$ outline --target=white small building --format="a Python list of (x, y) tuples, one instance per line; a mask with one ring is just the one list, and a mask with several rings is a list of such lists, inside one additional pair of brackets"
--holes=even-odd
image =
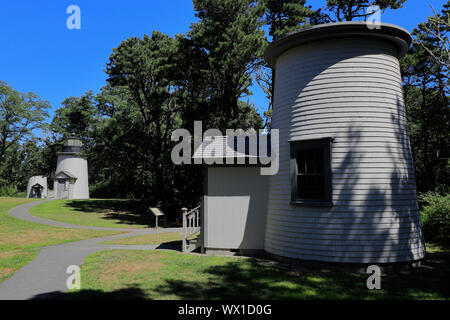
[[(267, 202), (269, 175), (261, 175), (261, 165), (259, 160), (261, 155), (270, 156), (270, 144), (265, 142), (266, 152), (260, 152), (259, 136), (253, 136), (254, 143), (249, 142), (252, 138), (223, 136), (215, 136), (213, 137), (205, 137), (202, 143), (193, 155), (193, 160), (202, 158), (205, 163), (211, 163), (205, 169), (204, 193), (201, 218), (201, 236), (203, 241), (202, 245), (209, 252), (219, 252), (225, 250), (237, 250), (248, 253), (264, 250), (264, 240), (266, 220)], [(232, 159), (234, 165), (226, 165)], [(256, 147), (251, 149), (250, 144)]]
[[(413, 161), (409, 141), (400, 67), (398, 59), (407, 52), (412, 40), (408, 31), (390, 24), (381, 24), (379, 29), (370, 30), (365, 22), (343, 22), (310, 27), (291, 33), (269, 45), (265, 55), (275, 74), (272, 128), (280, 131), (277, 146), (278, 173), (264, 177), (257, 166), (245, 165), (206, 165), (205, 194), (201, 208), (201, 240), (205, 250), (262, 250), (274, 256), (305, 260), (345, 263), (391, 263), (416, 261), (426, 256), (417, 200)], [(205, 141), (195, 153), (194, 158), (209, 156), (204, 149), (216, 142)], [(215, 152), (214, 158), (219, 159), (225, 155)], [(196, 219), (188, 216), (187, 222)]]
[(34, 176), (29, 179), (27, 187), (27, 198), (47, 198), (48, 194), (47, 179), (47, 177), (43, 176)]
[(72, 136), (65, 139), (62, 151), (57, 153), (57, 163), (56, 172), (54, 178), (54, 197), (59, 199), (63, 198), (70, 199), (89, 199), (88, 168), (87, 160), (80, 156), (82, 149), (82, 140), (78, 137)]

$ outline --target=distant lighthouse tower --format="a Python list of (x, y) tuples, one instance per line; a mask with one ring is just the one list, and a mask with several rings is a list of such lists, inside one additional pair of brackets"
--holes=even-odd
[(57, 153), (57, 162), (56, 173), (54, 179), (54, 189), (55, 197), (62, 199), (64, 198), (69, 199), (89, 199), (88, 169), (87, 160), (81, 157), (80, 154), (82, 150), (82, 141), (79, 137), (71, 136), (65, 139), (62, 151)]

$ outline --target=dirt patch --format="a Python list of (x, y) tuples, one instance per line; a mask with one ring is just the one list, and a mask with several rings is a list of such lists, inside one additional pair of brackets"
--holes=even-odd
[(4, 252), (0, 252), (0, 259), (6, 259), (14, 256), (18, 254), (20, 252), (18, 251), (6, 251)]
[(163, 264), (158, 261), (135, 261), (133, 262), (123, 262), (119, 263), (114, 266), (110, 267), (104, 274), (120, 274), (126, 272), (131, 275), (135, 275), (144, 271), (154, 272), (159, 270)]
[[(144, 235), (132, 237), (111, 240), (103, 242), (103, 244), (108, 244), (129, 245), (141, 245), (154, 244), (158, 244), (176, 241), (182, 241), (182, 232), (177, 233), (166, 233), (154, 234)], [(194, 238), (196, 237), (191, 237)]]
[(7, 276), (13, 273), (14, 273), (15, 269), (11, 268), (0, 268), (0, 278)]
[(163, 265), (159, 260), (161, 259), (158, 257), (152, 257), (152, 260), (134, 260), (122, 259), (113, 263), (113, 265), (106, 265), (101, 269), (105, 270), (100, 274), (100, 281), (104, 283), (110, 283), (118, 281), (121, 277), (121, 276), (125, 274), (131, 277), (133, 277), (139, 274), (147, 272), (158, 272)]
[(54, 240), (61, 240), (69, 238), (73, 235), (73, 232), (67, 230), (57, 231), (48, 231), (26, 230), (22, 231), (3, 235), (1, 241), (0, 239), (0, 244), (13, 244), (19, 246), (23, 246), (38, 243), (44, 242), (48, 242)]
[(89, 230), (60, 229), (59, 229), (57, 230), (22, 230), (18, 232), (13, 232), (2, 235), (0, 239), (0, 245), (8, 245), (12, 244), (16, 246), (26, 246), (43, 243), (45, 245), (63, 241), (74, 241), (79, 239), (83, 239), (92, 238), (114, 234), (106, 232), (103, 235), (102, 231), (98, 231), (98, 234)]

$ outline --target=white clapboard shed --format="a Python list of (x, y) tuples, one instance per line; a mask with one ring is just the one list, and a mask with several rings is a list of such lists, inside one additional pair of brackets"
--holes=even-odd
[[(260, 174), (260, 154), (264, 158), (270, 156), (270, 143), (262, 143), (265, 148), (265, 152), (258, 152), (260, 147), (260, 141), (270, 141), (270, 139), (259, 139), (258, 135), (251, 138), (226, 136), (204, 137), (202, 143), (194, 154), (193, 158), (202, 158), (208, 165), (205, 169), (205, 181), (204, 186), (205, 194), (202, 205), (201, 230), (203, 246), (207, 251), (230, 250), (236, 249), (247, 252), (264, 249), (264, 233), (267, 207), (268, 177)], [(234, 164), (226, 164), (232, 160)]]

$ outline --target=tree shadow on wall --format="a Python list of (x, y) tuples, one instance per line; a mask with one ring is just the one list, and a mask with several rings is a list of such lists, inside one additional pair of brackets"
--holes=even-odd
[[(406, 119), (401, 98), (397, 95), (397, 102), (394, 109), (391, 113), (391, 128), (377, 131), (385, 135), (383, 139), (355, 122), (348, 130), (346, 136), (348, 145), (345, 155), (340, 163), (333, 171), (333, 183), (341, 186), (336, 192), (334, 200), (333, 217), (340, 220), (335, 223), (342, 223), (343, 232), (335, 239), (341, 241), (340, 246), (348, 246), (347, 252), (341, 253), (349, 259), (356, 257), (355, 261), (362, 259), (368, 263), (375, 261), (388, 262), (417, 260), (422, 246), (422, 236), (415, 187), (414, 170), (410, 162), (412, 158), (409, 146)], [(331, 235), (335, 234), (336, 226), (326, 225), (324, 232)], [(370, 149), (373, 154), (367, 154), (361, 150), (366, 145), (375, 144), (380, 144)]]
[[(362, 76), (368, 82), (353, 88), (351, 93), (345, 81), (352, 81), (348, 75), (333, 87), (321, 85), (346, 63), (360, 63), (351, 59), (377, 54), (395, 55), (397, 51), (393, 47), (381, 52), (379, 47), (360, 47), (353, 40), (349, 49), (336, 56), (324, 57), (317, 64), (314, 56), (306, 49), (303, 64), (294, 64), (290, 70), (283, 69), (287, 64), (281, 65), (282, 70), (289, 73), (289, 86), (295, 86), (294, 92), (288, 92), (288, 88), (278, 88), (274, 102), (281, 110), (273, 116), (273, 126), (290, 127), (280, 130), (280, 149), (289, 150), (289, 139), (300, 137), (312, 139), (327, 136), (335, 136), (332, 154), (333, 208), (296, 207), (294, 216), (287, 200), (290, 191), (289, 180), (271, 176), (271, 184), (275, 185), (276, 193), (272, 196), (277, 199), (270, 204), (272, 213), (268, 215), (268, 225), (272, 227), (267, 229), (270, 249), (297, 258), (320, 259), (332, 259), (337, 262), (379, 262), (406, 261), (417, 259), (420, 233), (413, 174), (408, 162), (397, 159), (411, 159), (403, 142), (408, 139), (406, 117), (401, 91), (401, 83), (392, 79), (400, 79), (396, 71), (391, 69), (386, 77), (381, 77), (376, 64)], [(318, 110), (325, 107), (333, 112), (344, 112), (348, 117), (343, 115), (334, 119)], [(312, 110), (321, 114), (327, 120), (320, 124), (329, 123), (328, 127), (318, 125)], [(289, 170), (288, 160), (284, 158), (279, 170)], [(387, 57), (380, 57), (380, 63)], [(345, 104), (351, 102), (351, 106)]]

